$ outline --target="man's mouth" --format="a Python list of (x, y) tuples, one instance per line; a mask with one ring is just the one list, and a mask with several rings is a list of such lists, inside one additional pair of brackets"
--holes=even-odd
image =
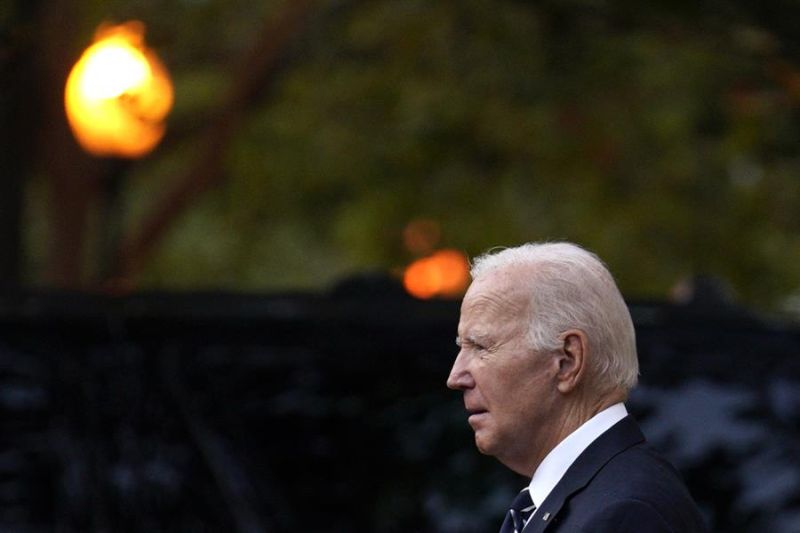
[(474, 416), (478, 416), (483, 414), (488, 413), (488, 411), (484, 409), (468, 409), (467, 411), (470, 418)]

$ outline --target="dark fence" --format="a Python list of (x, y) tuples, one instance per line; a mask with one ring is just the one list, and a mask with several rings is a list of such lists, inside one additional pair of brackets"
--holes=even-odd
[[(74, 294), (6, 295), (0, 299), (0, 405), (3, 429), (0, 444), (0, 531), (482, 532), (497, 530), (507, 502), (525, 481), (475, 450), (459, 396), (443, 386), (455, 352), (456, 302), (417, 302), (390, 287), (346, 288), (328, 295), (151, 294), (117, 298)], [(642, 382), (628, 404), (653, 443), (680, 468), (715, 531), (800, 532), (800, 331), (729, 308), (633, 304), (642, 366)]]

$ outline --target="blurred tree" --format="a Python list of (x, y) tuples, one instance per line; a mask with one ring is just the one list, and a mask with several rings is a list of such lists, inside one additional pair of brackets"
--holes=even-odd
[(4, 169), (0, 183), (0, 286), (13, 286), (19, 283), (22, 251), (21, 224), (23, 197), (23, 177), (28, 174), (32, 158), (29, 152), (34, 143), (35, 134), (34, 121), (27, 119), (35, 113), (32, 96), (36, 91), (35, 69), (29, 67), (35, 55), (35, 46), (25, 34), (36, 15), (37, 2), (8, 4), (0, 13), (0, 22), (4, 30), (5, 50), (0, 59), (0, 138), (4, 149), (0, 154), (0, 168)]
[[(727, 278), (746, 302), (774, 309), (800, 287), (798, 221), (800, 154), (797, 144), (800, 73), (796, 67), (800, 42), (788, 22), (799, 9), (786, 2), (639, 3), (574, 1), (318, 2), (292, 7), (290, 2), (219, 1), (117, 2), (93, 3), (82, 25), (89, 27), (105, 18), (139, 17), (150, 26), (149, 38), (169, 64), (176, 82), (176, 108), (164, 147), (133, 171), (127, 192), (130, 235), (123, 253), (137, 287), (318, 288), (350, 273), (369, 268), (392, 269), (412, 258), (402, 245), (402, 228), (417, 216), (440, 221), (444, 244), (475, 253), (494, 245), (537, 239), (573, 238), (606, 258), (629, 296), (663, 296), (680, 277), (705, 273)], [(274, 63), (258, 52), (265, 41), (274, 43)], [(36, 265), (34, 234), (28, 239), (29, 260)], [(229, 76), (228, 63), (244, 64), (239, 74)], [(236, 91), (245, 91), (244, 104), (232, 105)], [(242, 63), (249, 50), (262, 64)], [(221, 119), (235, 107), (236, 121)], [(197, 194), (214, 185), (214, 194)]]

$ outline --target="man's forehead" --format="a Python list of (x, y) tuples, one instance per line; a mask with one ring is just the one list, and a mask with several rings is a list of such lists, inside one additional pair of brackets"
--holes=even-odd
[(462, 313), (469, 311), (493, 310), (499, 312), (518, 313), (523, 311), (528, 307), (530, 300), (530, 284), (521, 272), (515, 272), (508, 269), (491, 271), (473, 282), (469, 288), (462, 303)]
[(509, 265), (491, 270), (485, 273), (479, 278), (473, 281), (468, 290), (467, 297), (472, 292), (476, 293), (485, 292), (493, 292), (514, 297), (528, 293), (532, 287), (533, 267), (529, 265)]

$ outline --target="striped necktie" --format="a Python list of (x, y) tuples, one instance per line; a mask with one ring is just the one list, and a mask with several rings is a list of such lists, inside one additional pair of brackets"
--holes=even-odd
[(500, 533), (521, 533), (527, 520), (535, 510), (536, 508), (530, 496), (528, 486), (518, 494), (512, 503), (501, 527)]

